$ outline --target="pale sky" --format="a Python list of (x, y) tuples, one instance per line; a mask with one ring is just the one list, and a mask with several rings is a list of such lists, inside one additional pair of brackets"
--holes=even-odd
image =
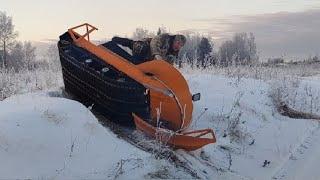
[[(95, 39), (109, 38), (115, 35), (126, 36), (130, 36), (136, 27), (142, 27), (154, 31), (160, 26), (167, 27), (173, 33), (186, 30), (198, 31), (204, 33), (209, 33), (216, 39), (227, 37), (236, 30), (255, 31), (259, 29), (245, 27), (241, 22), (248, 24), (248, 18), (250, 19), (251, 27), (257, 22), (266, 20), (266, 23), (272, 23), (270, 16), (279, 15), (279, 12), (286, 13), (300, 16), (300, 14), (320, 7), (320, 0), (214, 0), (130, 0), (117, 0), (115, 1), (107, 0), (30, 0), (26, 1), (18, 0), (0, 0), (0, 11), (4, 11), (9, 15), (13, 17), (15, 28), (19, 33), (19, 39), (23, 40), (40, 41), (48, 39), (55, 39), (70, 27), (86, 22), (96, 26), (100, 29), (96, 34)], [(269, 17), (268, 21), (263, 17)], [(317, 26), (319, 22), (315, 22)], [(280, 13), (280, 16), (285, 19)], [(319, 32), (319, 29), (314, 30)], [(262, 34), (258, 31), (257, 34)]]

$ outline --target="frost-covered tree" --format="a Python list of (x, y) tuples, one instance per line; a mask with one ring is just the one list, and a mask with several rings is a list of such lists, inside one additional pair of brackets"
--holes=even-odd
[(46, 52), (46, 57), (48, 68), (52, 69), (56, 71), (59, 71), (61, 68), (59, 57), (59, 52), (56, 44), (53, 44), (49, 46)]
[(221, 65), (230, 65), (232, 64), (237, 65), (241, 65), (250, 64), (258, 60), (255, 39), (254, 35), (252, 33), (246, 34), (248, 33), (238, 33), (236, 34), (235, 34), (232, 40), (226, 41), (222, 44), (219, 50), (219, 61)]
[(135, 40), (140, 40), (144, 38), (153, 37), (154, 35), (153, 33), (149, 32), (149, 30), (142, 28), (135, 28), (137, 29), (133, 32), (132, 39)]
[(27, 42), (21, 43), (22, 42), (17, 42), (13, 47), (9, 55), (10, 62), (9, 60), (8, 64), (8, 67), (13, 68), (17, 71), (21, 69), (21, 68), (25, 68), (29, 70), (33, 70), (35, 67), (35, 63), (36, 57), (35, 52), (36, 48), (33, 46), (32, 46), (31, 42)]
[(14, 26), (12, 22), (12, 17), (8, 16), (5, 12), (1, 12), (0, 10), (0, 44), (2, 55), (2, 65), (5, 69), (6, 68), (8, 63), (7, 60), (8, 50), (12, 47), (14, 46), (14, 41), (18, 34), (15, 30), (14, 32)]
[(202, 37), (198, 34), (192, 33), (194, 34), (188, 33), (186, 34), (185, 35), (187, 40), (186, 43), (180, 51), (179, 58), (185, 63), (190, 64), (193, 68), (195, 64), (196, 65), (199, 54), (198, 53), (198, 48)]
[(36, 57), (35, 53), (36, 49), (30, 42), (24, 42), (24, 50), (23, 48), (24, 55), (24, 59), (25, 57), (24, 61), (27, 69), (30, 70), (34, 69), (35, 68), (34, 65), (35, 63), (34, 62), (36, 58)]
[(166, 27), (162, 26), (158, 28), (157, 35), (162, 35), (160, 34), (168, 33), (168, 31)]
[(20, 70), (23, 66), (24, 65), (24, 61), (25, 55), (23, 51), (23, 44), (21, 42), (17, 42), (12, 49), (10, 55), (9, 59), (10, 59), (8, 66), (13, 67), (16, 71)]
[(226, 41), (220, 46), (219, 51), (219, 63), (220, 65), (227, 66), (229, 64), (231, 64), (233, 54), (235, 53), (233, 45), (233, 42), (229, 40), (227, 41)]
[(209, 66), (214, 64), (216, 60), (213, 49), (213, 42), (211, 38), (209, 37), (204, 36), (197, 33), (186, 33), (185, 35), (187, 40), (185, 45), (184, 46), (181, 50), (179, 55), (183, 62), (188, 64), (192, 67), (196, 66), (205, 68)]

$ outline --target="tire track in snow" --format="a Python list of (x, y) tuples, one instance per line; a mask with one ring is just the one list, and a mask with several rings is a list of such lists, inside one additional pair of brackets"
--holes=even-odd
[(305, 138), (303, 142), (295, 149), (289, 157), (287, 161), (279, 169), (272, 178), (274, 179), (289, 180), (298, 180), (303, 179), (314, 180), (318, 180), (320, 176), (319, 166), (318, 165), (320, 162), (320, 127), (313, 131), (309, 137)]

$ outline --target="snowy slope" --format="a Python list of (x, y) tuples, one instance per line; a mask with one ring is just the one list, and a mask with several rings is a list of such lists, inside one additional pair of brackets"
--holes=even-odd
[(0, 157), (1, 161), (0, 166), (0, 179), (49, 179), (53, 178), (60, 179), (83, 179), (104, 178), (113, 179), (116, 177), (126, 179), (138, 179), (156, 177), (158, 170), (162, 172), (163, 177), (167, 177), (171, 178), (178, 177), (190, 178), (190, 176), (184, 174), (167, 162), (163, 160), (156, 160), (150, 155), (117, 138), (115, 135), (99, 124), (97, 120), (89, 110), (79, 103), (74, 101), (61, 98), (55, 98), (28, 94), (19, 96), (12, 97), (0, 102)]

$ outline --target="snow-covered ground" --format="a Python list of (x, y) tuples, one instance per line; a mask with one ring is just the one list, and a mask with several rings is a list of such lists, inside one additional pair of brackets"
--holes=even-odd
[[(319, 153), (320, 134), (319, 123), (313, 120), (295, 119), (282, 116), (277, 112), (273, 102), (273, 93), (275, 89), (284, 93), (285, 101), (301, 110), (312, 110), (316, 115), (320, 113), (317, 102), (320, 93), (319, 77), (310, 77), (301, 79), (298, 83), (291, 83), (294, 93), (285, 94), (289, 87), (281, 85), (288, 83), (280, 81), (276, 83), (238, 77), (234, 78), (206, 73), (186, 73), (186, 77), (193, 93), (200, 92), (202, 99), (194, 104), (194, 120), (191, 129), (213, 128), (217, 137), (217, 143), (206, 146), (203, 149), (188, 153), (181, 150), (175, 151), (178, 158), (191, 166), (200, 178), (209, 179), (319, 179), (320, 173), (316, 168), (320, 158)], [(193, 178), (188, 174), (165, 159), (159, 160), (153, 155), (136, 148), (118, 137), (106, 128), (100, 125), (92, 113), (81, 104), (71, 100), (55, 97), (50, 97), (50, 93), (38, 93), (12, 96), (0, 102), (0, 179), (32, 178), (83, 179), (101, 178), (110, 179), (118, 178), (123, 179), (177, 178), (188, 179)]]
[[(298, 174), (302, 177), (320, 179), (320, 172), (315, 170), (315, 168), (307, 168), (299, 169), (298, 166), (306, 166), (305, 163), (311, 166), (317, 166), (316, 162), (320, 160), (318, 153), (320, 151), (318, 143), (319, 139), (312, 134), (320, 134), (318, 121), (299, 119), (294, 119), (282, 116), (277, 112), (271, 97), (272, 93), (274, 87), (267, 83), (259, 80), (247, 79), (227, 78), (222, 76), (215, 76), (204, 74), (192, 74), (187, 77), (193, 92), (202, 92), (202, 100), (195, 103), (195, 117), (193, 126), (195, 129), (208, 127), (214, 129), (218, 140), (216, 144), (204, 147), (204, 154), (215, 163), (216, 167), (225, 168), (248, 179), (279, 179), (279, 171), (285, 171), (285, 173), (280, 173), (282, 178), (292, 179), (293, 174)], [(308, 104), (301, 99), (311, 98), (305, 93), (305, 87), (312, 87), (312, 93), (315, 99), (319, 98), (320, 87), (317, 81), (317, 77), (310, 78), (302, 79), (295, 91), (298, 95), (300, 101), (296, 102), (297, 107)], [(290, 166), (290, 162), (297, 153), (308, 138), (314, 139), (309, 143), (314, 144), (312, 150), (307, 154), (306, 161), (302, 160), (298, 161), (294, 167)], [(283, 170), (287, 168), (295, 169), (292, 172)], [(319, 114), (319, 112), (314, 110), (313, 113)], [(208, 107), (207, 111), (203, 110)]]
[(179, 177), (189, 179), (191, 177), (164, 160), (157, 160), (147, 153), (139, 149), (116, 137), (117, 136), (101, 125), (89, 110), (78, 102), (62, 98), (48, 97), (43, 95), (28, 94), (11, 97), (6, 99), (0, 103), (0, 157), (1, 161), (0, 166), (0, 179), (113, 179), (117, 178), (124, 179), (149, 179), (155, 177), (172, 178)]

